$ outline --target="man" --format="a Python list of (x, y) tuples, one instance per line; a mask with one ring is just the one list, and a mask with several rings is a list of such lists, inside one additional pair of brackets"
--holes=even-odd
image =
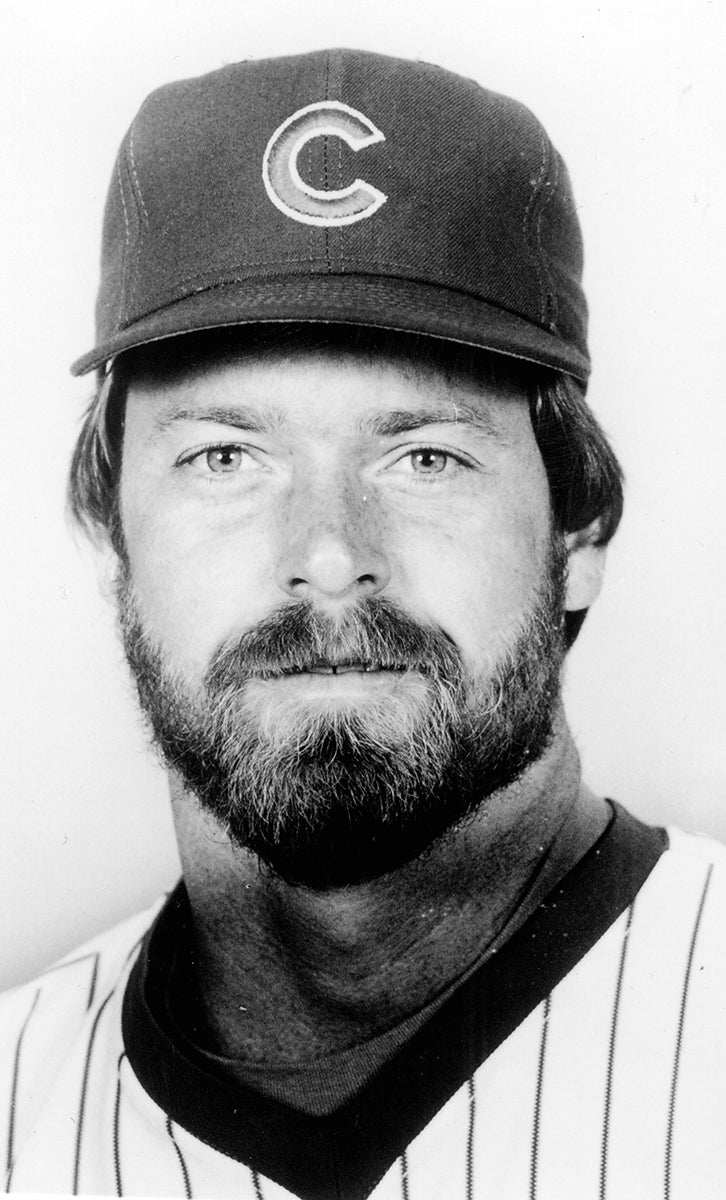
[(169, 898), (2, 999), (8, 1190), (161, 1195), (277, 1197), (717, 1197), (726, 1185), (720, 1136), (726, 1098), (723, 1070), (723, 850), (706, 841), (646, 827), (585, 788), (558, 694), (563, 658), (599, 588), (604, 551), (623, 505), (618, 464), (583, 399), (588, 370), (579, 232), (566, 170), (538, 123), (523, 107), (437, 68), (348, 51), (241, 64), (160, 90), (148, 99), (124, 140), (106, 210), (97, 346), (75, 365), (100, 374), (71, 468), (71, 509), (116, 559), (120, 629), (141, 702), (168, 770), (184, 880)]

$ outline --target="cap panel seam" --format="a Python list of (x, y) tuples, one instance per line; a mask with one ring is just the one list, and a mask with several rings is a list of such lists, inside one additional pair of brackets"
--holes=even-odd
[(124, 246), (122, 254), (121, 271), (121, 283), (117, 317), (117, 324), (122, 327), (124, 312), (124, 303), (126, 292), (126, 281), (127, 259), (130, 242), (130, 226), (127, 206), (124, 194), (123, 181), (121, 171), (121, 155), (118, 156), (116, 164), (116, 173), (124, 220)]
[[(324, 190), (329, 191), (328, 157), (329, 149), (329, 135), (326, 134), (323, 139), (323, 172)], [(324, 239), (325, 257), (328, 274), (332, 274), (332, 266), (330, 254), (330, 229), (327, 225), (324, 229)], [(325, 83), (325, 101), (330, 100), (330, 54), (329, 50), (326, 54)]]
[(553, 201), (559, 187), (561, 171), (561, 161), (555, 152), (551, 157), (553, 169), (551, 175), (551, 186), (539, 210), (536, 227), (536, 238), (542, 267), (546, 278), (545, 311), (543, 320), (549, 329), (556, 329), (558, 312), (556, 289), (553, 285), (553, 279), (548, 258), (542, 245), (542, 227), (545, 214), (549, 206)]
[[(162, 308), (187, 298), (191, 295), (233, 283), (253, 282), (253, 278), (246, 271), (251, 269), (312, 263), (315, 259), (310, 255), (283, 259), (258, 260), (230, 267), (224, 277), (215, 276), (207, 279), (201, 275), (183, 277), (179, 282), (185, 287), (181, 293), (158, 304), (133, 319), (137, 321)], [(492, 300), (482, 292), (451, 284), (434, 277), (427, 277), (421, 274), (421, 264), (404, 263), (394, 260), (381, 260), (365, 257), (360, 260), (360, 267), (381, 267), (385, 276), (386, 268), (403, 271), (411, 271), (411, 275), (404, 278), (403, 282), (419, 282), (426, 285), (470, 296), (504, 309), (504, 306)], [(355, 259), (349, 259), (346, 271), (334, 273), (336, 277), (344, 278), (352, 275), (373, 276), (370, 270), (355, 270)], [(532, 317), (523, 315), (522, 319), (536, 324)], [(323, 256), (317, 256), (321, 265), (326, 265)], [(317, 272), (313, 277), (321, 277), (324, 272)], [(291, 270), (290, 274), (303, 274)], [(506, 310), (516, 312), (512, 307)]]
[[(411, 278), (403, 281), (396, 275), (386, 276), (379, 275), (375, 277), (378, 281), (387, 281), (402, 282), (448, 292), (455, 296), (481, 304), (514, 317), (526, 325), (533, 325), (556, 342), (557, 336), (533, 319), (501, 303), (497, 300), (445, 284), (432, 283), (428, 280)], [(243, 277), (233, 277), (217, 281), (197, 291), (164, 301), (129, 322), (119, 332), (123, 333), (127, 332), (143, 321), (203, 292), (211, 292), (231, 284), (251, 282)], [(262, 305), (277, 304), (281, 298), (275, 290), (270, 296), (255, 296), (255, 303)], [(361, 279), (374, 277), (361, 273), (350, 272), (334, 276), (338, 279)], [(301, 274), (295, 277), (308, 281), (312, 279), (326, 279), (322, 272), (314, 276)], [(264, 279), (262, 283), (273, 283), (271, 279)], [(395, 306), (393, 298), (389, 296), (387, 300)], [(173, 335), (165, 333), (164, 337)], [(563, 346), (567, 347), (567, 343), (563, 342)]]
[(540, 322), (544, 323), (546, 319), (546, 306), (544, 294), (545, 290), (540, 261), (536, 249), (531, 246), (531, 221), (535, 205), (540, 196), (546, 175), (547, 157), (547, 140), (541, 127), (539, 130), (541, 153), (539, 173), (533, 184), (533, 189), (524, 214), (522, 225), (522, 231), (525, 244), (529, 247), (533, 261), (538, 285), (538, 295), (540, 311)]
[(148, 224), (149, 215), (144, 200), (135, 160), (134, 144), (135, 124), (131, 128), (129, 140), (129, 157), (132, 180), (135, 188), (136, 197), (142, 213)]
[[(295, 263), (314, 263), (314, 254), (295, 254), (289, 258), (262, 258), (230, 265), (222, 277), (215, 271), (214, 275), (206, 276), (198, 274), (182, 276), (178, 282), (184, 289), (178, 299), (188, 294), (186, 289), (191, 286), (193, 290), (204, 290), (219, 284), (250, 281), (254, 278), (246, 272), (265, 266), (291, 266)], [(372, 271), (355, 269), (356, 264), (366, 269), (370, 265), (385, 268), (393, 268), (403, 271), (413, 271), (412, 275), (406, 277), (409, 282), (417, 281), (456, 292), (463, 292), (485, 299), (485, 293), (456, 283), (443, 280), (437, 276), (421, 275), (421, 263), (402, 263), (394, 258), (373, 258), (361, 256), (359, 260), (348, 258), (348, 270), (331, 272), (336, 276), (357, 275), (371, 275)], [(318, 263), (325, 265), (324, 254), (318, 254)], [(199, 284), (198, 288), (194, 289), (194, 284)], [(292, 271), (293, 276), (299, 272)]]
[(145, 239), (145, 233), (149, 223), (149, 215), (144, 200), (136, 167), (134, 151), (134, 137), (136, 121), (130, 128), (127, 157), (129, 179), (137, 217), (138, 228), (132, 266), (129, 273), (128, 300), (130, 308), (137, 292), (142, 245)]
[[(582, 243), (567, 170), (537, 118), (522, 106), (441, 69), (378, 56), (327, 48), (321, 53), (253, 64), (232, 64), (208, 76), (158, 89), (144, 101), (123, 142), (117, 162), (105, 224), (101, 288), (97, 305), (97, 338), (114, 326), (133, 338), (133, 327), (158, 325), (186, 332), (185, 304), (194, 322), (207, 311), (249, 318), (259, 292), (261, 320), (275, 314), (267, 292), (280, 296), (280, 309), (320, 311), (334, 319), (338, 306), (355, 322), (357, 303), (362, 313), (375, 316), (378, 300), (401, 314), (408, 302), (411, 322), (426, 325), (438, 311), (451, 339), (458, 320), (479, 337), (489, 308), (493, 327), (528, 327), (514, 341), (550, 341), (564, 353), (587, 361), (585, 334), (586, 308), (581, 285)], [(189, 173), (174, 166), (205, 141), (205, 119), (236, 121), (242, 114), (253, 132), (279, 117), (279, 104), (311, 101), (337, 105), (376, 105), (377, 121), (392, 142), (388, 157), (404, 156), (401, 175), (381, 159), (398, 217), (389, 230), (374, 223), (349, 236), (344, 228), (321, 221), (293, 231), (280, 219), (246, 175), (222, 204), (204, 171)], [(475, 214), (498, 213), (486, 254), (475, 254), (475, 231), (451, 209), (439, 238), (438, 221), (422, 170), (437, 148), (429, 142), (399, 145), (397, 131), (401, 113), (413, 120), (435, 119), (439, 106), (468, 98), (462, 110), (466, 124), (485, 118), (492, 137), (494, 187), (482, 191)], [(330, 129), (322, 141), (309, 138), (300, 155), (300, 175), (322, 194), (343, 190), (353, 168), (344, 140)], [(453, 206), (459, 185), (475, 189), (478, 163), (452, 145), (449, 163)], [(224, 143), (224, 127), (211, 150), (223, 166), (237, 142)], [(261, 240), (245, 227), (256, 220)]]
[[(342, 229), (330, 229), (330, 235), (331, 245), (335, 245), (336, 259), (336, 267), (338, 271), (344, 270), (344, 263), (346, 263), (346, 253), (343, 248), (346, 244)], [(338, 98), (343, 99), (343, 81), (346, 76), (346, 67), (341, 54), (336, 54), (335, 86)], [(338, 191), (343, 191), (343, 138), (336, 138), (337, 152), (337, 183)]]
[[(344, 92), (343, 81), (345, 73), (344, 63), (339, 53), (330, 50), (327, 55), (326, 100), (334, 98), (342, 101)], [(343, 168), (342, 139), (326, 137), (325, 141), (326, 155), (326, 187), (328, 183), (328, 165), (330, 169), (330, 177), (334, 182), (333, 186), (339, 190), (343, 189)], [(340, 272), (343, 266), (344, 231), (340, 228), (326, 226), (326, 245), (330, 265), (329, 270), (332, 275)]]
[[(314, 225), (308, 226), (307, 253), (305, 260), (301, 257), (292, 261), (307, 261), (310, 265), (314, 264), (316, 256), (315, 249), (315, 241), (316, 229)], [(304, 151), (307, 161), (307, 167), (310, 172), (312, 169), (312, 142), (308, 142)], [(261, 262), (258, 264), (262, 266), (271, 265), (276, 265), (276, 261), (272, 259), (269, 263)]]
[[(342, 190), (343, 182), (343, 167), (342, 140), (337, 138), (338, 156), (338, 188)], [(337, 241), (338, 257), (341, 270), (345, 264), (344, 239), (340, 235)]]

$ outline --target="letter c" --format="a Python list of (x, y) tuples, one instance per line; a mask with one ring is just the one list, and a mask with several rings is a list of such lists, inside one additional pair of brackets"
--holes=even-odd
[(263, 159), (262, 174), (265, 188), (272, 203), (287, 216), (303, 224), (323, 226), (340, 226), (354, 223), (371, 216), (387, 201), (387, 195), (360, 178), (344, 189), (319, 190), (312, 188), (300, 176), (297, 165), (299, 154), (308, 142), (319, 136), (334, 136), (342, 139), (355, 151), (385, 140), (385, 136), (366, 116), (339, 101), (321, 101), (298, 110), (275, 130), (267, 145)]

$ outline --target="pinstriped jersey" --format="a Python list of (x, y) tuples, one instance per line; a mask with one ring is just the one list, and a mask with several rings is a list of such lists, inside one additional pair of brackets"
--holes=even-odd
[[(350, 1137), (350, 1155), (368, 1163), (359, 1180), (345, 1177), (345, 1144), (338, 1174), (295, 1173), (307, 1150), (293, 1115), (272, 1111), (269, 1100), (238, 1088), (226, 1110), (216, 1097), (235, 1085), (209, 1077), (203, 1061), (187, 1063), (192, 1052), (169, 1041), (161, 1009), (143, 1000), (149, 967), (144, 958), (169, 904), (122, 924), (0, 1000), (0, 1112), (8, 1191), (235, 1198), (239, 1200), (370, 1196), (377, 1200), (719, 1200), (726, 1196), (726, 849), (706, 839), (670, 830), (667, 844), (620, 911), (582, 952), (577, 924), (592, 924), (593, 901), (607, 909), (608, 873), (599, 866), (610, 854), (606, 843), (593, 851), (572, 885), (565, 883), (522, 928), (513, 952), (486, 974), (456, 1011), (461, 1045), (452, 1024), (436, 1049), (420, 1048), (394, 1067), (372, 1105), (358, 1104), (353, 1122), (327, 1125), (325, 1137)], [(501, 1037), (479, 1036), (481, 1026), (501, 1027)], [(473, 1055), (462, 1079), (452, 1066)], [(311, 1145), (320, 1131), (310, 1126)], [(217, 1139), (215, 1122), (226, 1127)]]

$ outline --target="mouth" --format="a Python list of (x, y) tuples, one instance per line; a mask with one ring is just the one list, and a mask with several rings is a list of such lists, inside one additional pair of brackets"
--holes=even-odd
[(282, 671), (283, 676), (307, 674), (318, 675), (339, 675), (355, 673), (362, 673), (366, 674), (382, 672), (403, 673), (409, 669), (406, 665), (376, 662), (351, 661), (347, 662), (331, 663), (319, 662), (307, 664), (303, 666), (289, 668)]

